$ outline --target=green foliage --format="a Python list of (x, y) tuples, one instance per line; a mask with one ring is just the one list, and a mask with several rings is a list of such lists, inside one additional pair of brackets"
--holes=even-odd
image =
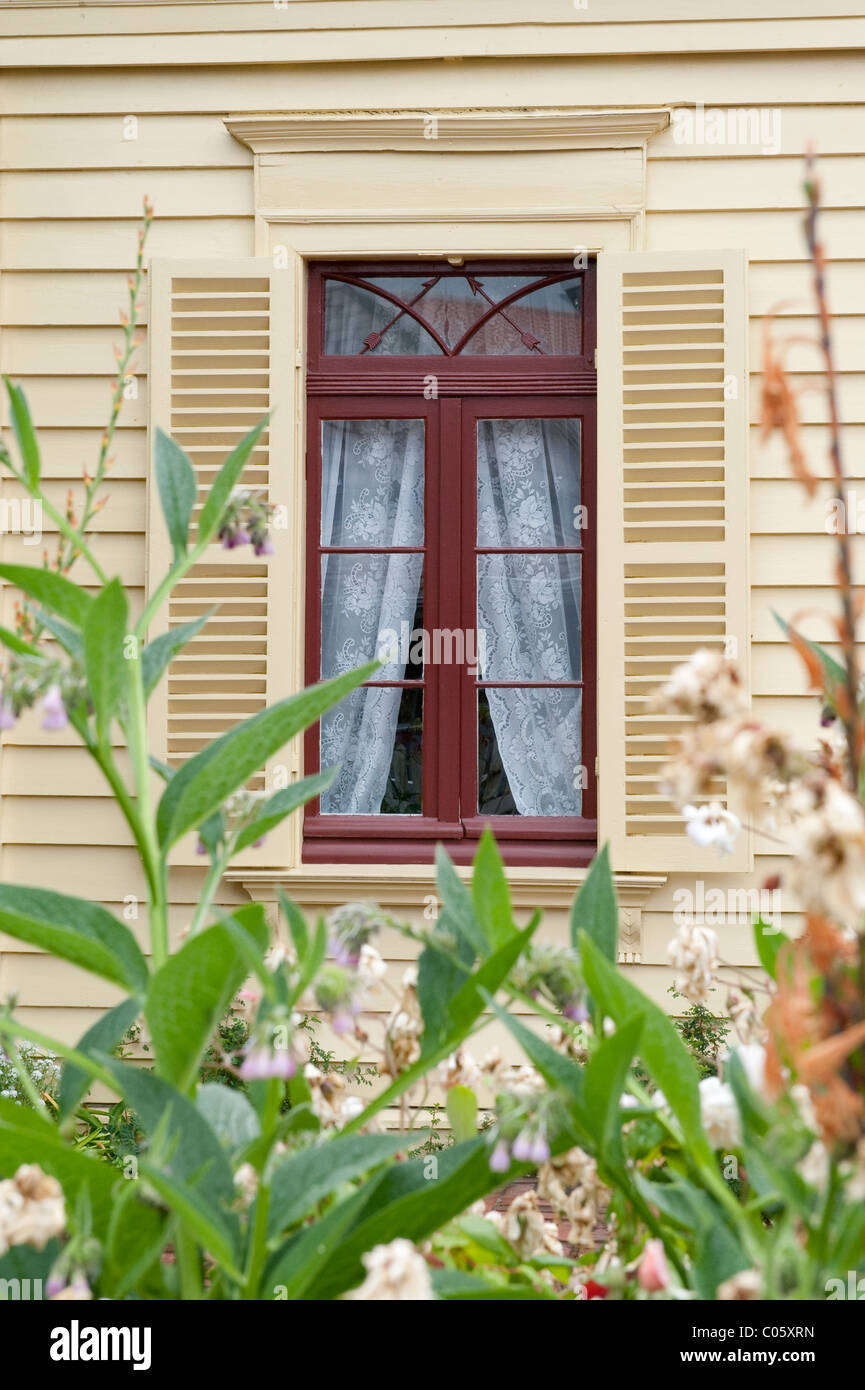
[[(0, 575), (26, 596), (27, 625), (0, 633), (8, 677), (60, 689), (73, 728), (105, 779), (132, 836), (146, 882), (145, 950), (129, 926), (98, 903), (38, 888), (0, 884), (0, 931), (97, 975), (123, 996), (73, 1047), (42, 1035), (5, 1007), (0, 1012), (0, 1179), (34, 1162), (63, 1186), (67, 1220), (33, 1268), (84, 1272), (98, 1298), (322, 1299), (339, 1298), (361, 1283), (370, 1251), (397, 1240), (433, 1243), (435, 1297), (457, 1301), (577, 1298), (587, 1258), (542, 1249), (516, 1220), (500, 1229), (468, 1208), (502, 1184), (542, 1166), (548, 1185), (569, 1169), (589, 1169), (607, 1186), (620, 1254), (604, 1288), (632, 1298), (640, 1287), (633, 1275), (648, 1235), (662, 1243), (676, 1289), (687, 1296), (715, 1298), (719, 1281), (757, 1263), (777, 1296), (817, 1297), (825, 1277), (860, 1262), (865, 1203), (845, 1199), (836, 1155), (820, 1191), (795, 1169), (815, 1140), (802, 1117), (756, 1093), (737, 1059), (715, 1075), (728, 1026), (697, 1006), (675, 1023), (617, 968), (618, 910), (608, 850), (599, 852), (572, 907), (569, 943), (535, 940), (541, 914), (517, 926), (499, 853), (489, 831), (481, 838), (469, 883), (439, 846), (436, 863), (441, 915), (426, 930), (406, 927), (361, 903), (311, 923), (283, 893), (278, 900), (292, 946), (273, 955), (264, 907), (218, 908), (218, 885), (232, 861), (329, 784), (333, 768), (256, 798), (246, 785), (275, 754), (375, 673), (375, 662), (299, 692), (255, 714), (172, 770), (157, 762), (147, 748), (147, 704), (178, 652), (200, 632), (210, 613), (146, 642), (161, 607), (215, 538), (238, 540), (236, 484), (267, 422), (261, 421), (222, 464), (190, 536), (197, 489), (193, 464), (164, 433), (156, 436), (154, 473), (173, 555), (166, 575), (155, 577), (144, 614), (133, 629), (121, 580), (104, 575), (84, 532), (53, 512), (65, 546), (59, 570), (0, 564)], [(368, 1036), (358, 1024), (373, 934), (383, 924), (419, 945), (417, 985), (408, 980), (386, 1024), (381, 1078), (365, 1061)], [(521, 1088), (491, 1063), (495, 1108), (482, 1117), (466, 1045), (495, 1012), (533, 1069)], [(169, 854), (192, 831), (209, 856), (188, 933), (169, 951)], [(25, 397), (6, 383), (21, 469), (0, 458), (45, 506), (38, 446)], [(446, 1139), (435, 1107), (428, 1132), (407, 1122), (444, 1062), (448, 1076)], [(308, 997), (360, 1050), (342, 1058), (317, 1040)], [(723, 1088), (729, 1153), (703, 1120), (707, 1085)], [(124, 1042), (142, 1017), (148, 1032), (146, 1067), (124, 1055)], [(96, 1081), (117, 1097), (104, 1116), (81, 1106)], [(759, 958), (772, 976), (782, 938), (758, 931)], [(545, 1037), (513, 1014), (529, 1002), (552, 1031)], [(64, 573), (80, 555), (95, 596)], [(405, 1122), (398, 1132), (375, 1132), (384, 1110)], [(241, 1016), (233, 1004), (244, 984), (253, 1006)], [(28, 1254), (15, 1247), (7, 1268), (25, 1268)], [(56, 1097), (53, 1081), (53, 1056), (64, 1067)]]

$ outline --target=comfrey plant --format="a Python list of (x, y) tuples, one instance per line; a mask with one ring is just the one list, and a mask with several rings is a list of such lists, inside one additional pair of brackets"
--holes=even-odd
[[(10, 1002), (0, 1010), (0, 1040), (20, 1082), (15, 1095), (0, 1097), (0, 1277), (13, 1276), (25, 1245), (29, 1272), (60, 1297), (235, 1299), (336, 1297), (363, 1283), (365, 1259), (378, 1288), (389, 1288), (394, 1270), (428, 1270), (409, 1242), (423, 1241), (500, 1182), (571, 1141), (552, 1105), (539, 1104), (522, 1118), (504, 1105), (497, 1133), (477, 1133), (477, 1100), (467, 1084), (451, 1085), (448, 1112), (457, 1142), (436, 1154), (421, 1153), (424, 1131), (409, 1132), (408, 1109), (425, 1104), (428, 1079), (452, 1064), (495, 995), (530, 999), (508, 976), (529, 949), (539, 918), (519, 929), (513, 919), (504, 874), (491, 836), (480, 844), (470, 889), (442, 853), (437, 876), (443, 911), (396, 994), (378, 1046), (383, 1087), (350, 1095), (352, 1070), (311, 1064), (307, 1015), (313, 1010), (370, 1053), (361, 1013), (368, 991), (383, 985), (384, 966), (371, 941), (382, 915), (353, 906), (313, 925), (283, 896), (288, 945), (274, 948), (261, 904), (224, 912), (214, 903), (220, 878), (234, 857), (328, 785), (334, 771), (318, 773), (271, 795), (251, 795), (245, 786), (266, 761), (374, 672), (374, 663), (294, 695), (254, 715), (173, 770), (151, 758), (146, 739), (146, 706), (174, 656), (203, 628), (204, 617), (147, 640), (154, 619), (174, 588), (215, 543), (268, 553), (268, 507), (242, 484), (243, 468), (267, 421), (250, 431), (219, 469), (192, 527), (197, 491), (193, 463), (166, 434), (155, 438), (154, 476), (174, 554), (136, 622), (121, 582), (104, 570), (87, 528), (98, 509), (135, 334), (149, 207), (142, 232), (109, 422), (94, 475), (84, 475), (84, 508), (55, 509), (45, 493), (39, 445), (23, 392), (6, 382), (16, 451), (1, 450), (0, 463), (55, 522), (59, 554), (41, 568), (4, 563), (0, 575), (22, 595), (14, 629), (0, 629), (5, 653), (0, 704), (7, 727), (31, 707), (40, 707), (45, 730), (70, 727), (101, 772), (134, 839), (147, 882), (146, 950), (125, 923), (97, 903), (41, 888), (0, 884), (0, 930), (120, 987), (124, 998), (71, 1046), (23, 1023)], [(173, 846), (192, 833), (210, 862), (192, 920), (178, 950), (168, 950), (169, 862)], [(81, 1104), (96, 1083), (135, 1119), (134, 1141), (122, 1152), (93, 1132)], [(527, 960), (530, 995), (575, 1007), (581, 977), (571, 961)], [(246, 984), (248, 1032), (235, 1053), (220, 1046), (220, 1023)], [(55, 1102), (23, 1061), (31, 1048), (63, 1064)], [(118, 1055), (118, 1045), (141, 1018), (149, 1041), (147, 1070)], [(220, 1068), (240, 1087), (200, 1079), (216, 1048)], [(376, 1132), (376, 1116), (398, 1110), (407, 1132)], [(508, 1146), (508, 1162), (490, 1161), (500, 1142)], [(84, 569), (87, 588), (71, 576)]]

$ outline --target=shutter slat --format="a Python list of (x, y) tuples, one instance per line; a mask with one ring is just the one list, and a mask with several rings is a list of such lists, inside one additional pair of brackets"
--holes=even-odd
[[(744, 254), (733, 252), (653, 252), (599, 257), (599, 453), (609, 485), (599, 490), (599, 536), (602, 541), (599, 628), (599, 776), (601, 837), (610, 840), (614, 867), (620, 871), (741, 870), (750, 866), (750, 845), (743, 833), (734, 854), (721, 864), (716, 851), (703, 850), (685, 837), (683, 819), (658, 793), (657, 780), (669, 739), (693, 721), (651, 711), (650, 695), (698, 646), (725, 650), (733, 638), (747, 680), (747, 542)], [(727, 788), (720, 779), (703, 799), (730, 803)]]

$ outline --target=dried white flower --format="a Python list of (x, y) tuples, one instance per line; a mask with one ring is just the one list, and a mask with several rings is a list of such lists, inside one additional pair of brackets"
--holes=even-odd
[(810, 1185), (815, 1187), (820, 1191), (824, 1191), (828, 1183), (830, 1168), (830, 1162), (829, 1153), (821, 1141), (816, 1140), (798, 1164), (798, 1170), (802, 1178)]
[(668, 944), (668, 958), (678, 973), (675, 983), (676, 991), (695, 1004), (707, 1004), (709, 997), (709, 992), (714, 982), (714, 973), (718, 965), (718, 939), (715, 932), (710, 928), (686, 922), (679, 929), (677, 934)]
[(65, 1228), (65, 1206), (62, 1188), (56, 1179), (44, 1173), (38, 1164), (19, 1166), (14, 1178), (0, 1181), (0, 1257), (12, 1246), (18, 1244), (29, 1244), (42, 1250), (51, 1238), (61, 1235)]
[(434, 1299), (427, 1264), (409, 1240), (398, 1238), (386, 1245), (378, 1245), (361, 1257), (367, 1273), (362, 1285), (347, 1295), (348, 1299), (360, 1301), (429, 1301)]
[(386, 964), (377, 949), (368, 943), (361, 945), (357, 968), (358, 977), (361, 983), (368, 991), (373, 992), (386, 974), (387, 969)]
[(820, 805), (796, 823), (793, 838), (794, 857), (789, 876), (792, 888), (808, 911), (827, 916), (852, 929), (860, 930), (865, 909), (865, 812), (860, 802), (836, 782), (829, 780), (826, 784)]
[(702, 1125), (713, 1148), (726, 1150), (740, 1147), (742, 1142), (741, 1122), (732, 1087), (713, 1076), (705, 1078), (699, 1082), (699, 1093)]
[(234, 1182), (238, 1195), (239, 1201), (242, 1206), (247, 1207), (254, 1201), (258, 1190), (259, 1176), (252, 1164), (244, 1163), (236, 1171), (234, 1175)]
[(698, 807), (691, 805), (684, 805), (682, 813), (686, 823), (685, 829), (688, 835), (694, 842), (702, 847), (717, 846), (722, 853), (733, 853), (736, 839), (741, 829), (741, 821), (718, 802), (712, 802)]
[(482, 1073), (471, 1053), (467, 1049), (461, 1048), (451, 1055), (438, 1069), (438, 1078), (441, 1085), (449, 1089), (457, 1085), (466, 1087), (472, 1090), (477, 1090), (482, 1083), (483, 1079)]
[(763, 1283), (761, 1274), (756, 1268), (742, 1271), (721, 1283), (718, 1287), (716, 1296), (719, 1301), (746, 1301), (761, 1300), (763, 1296)]
[(652, 706), (653, 710), (694, 716), (699, 722), (708, 723), (745, 713), (748, 701), (743, 691), (735, 663), (719, 651), (702, 648), (694, 653), (688, 661), (674, 668), (669, 680), (653, 697)]

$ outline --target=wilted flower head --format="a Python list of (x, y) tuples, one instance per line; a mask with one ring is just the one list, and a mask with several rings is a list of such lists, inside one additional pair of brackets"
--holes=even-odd
[(735, 847), (736, 838), (741, 828), (741, 823), (737, 817), (716, 801), (698, 807), (687, 805), (683, 807), (683, 816), (686, 822), (686, 832), (693, 841), (702, 847), (717, 846), (722, 853), (732, 853)]
[(398, 1238), (385, 1245), (378, 1245), (361, 1257), (367, 1273), (363, 1284), (345, 1297), (352, 1300), (367, 1301), (395, 1300), (400, 1301), (429, 1301), (434, 1299), (427, 1263), (409, 1240)]
[(718, 963), (718, 938), (711, 928), (686, 921), (668, 945), (668, 958), (678, 973), (675, 983), (675, 990), (693, 1003), (706, 1005)]
[(740, 1147), (742, 1140), (741, 1122), (732, 1087), (717, 1077), (711, 1076), (699, 1081), (699, 1090), (702, 1124), (712, 1148), (733, 1149)]
[(659, 689), (652, 698), (652, 709), (659, 712), (673, 713), (696, 718), (699, 723), (709, 723), (743, 714), (747, 707), (747, 700), (742, 687), (736, 664), (719, 651), (702, 648), (694, 653), (689, 660), (675, 668), (666, 684)]
[(793, 833), (794, 856), (789, 875), (791, 886), (808, 912), (826, 915), (855, 930), (861, 930), (865, 901), (865, 812), (860, 802), (835, 781), (827, 778), (817, 807), (795, 823)]
[(763, 1278), (761, 1272), (755, 1269), (741, 1271), (718, 1285), (716, 1296), (719, 1301), (744, 1301), (763, 1300)]
[(0, 1181), (0, 1256), (4, 1255), (12, 1245), (27, 1244), (43, 1250), (49, 1240), (62, 1234), (66, 1223), (63, 1191), (56, 1179), (48, 1175), (36, 1164), (19, 1166), (14, 1178)]
[(440, 1084), (448, 1089), (460, 1085), (476, 1091), (482, 1083), (483, 1079), (482, 1072), (471, 1053), (466, 1049), (461, 1047), (455, 1053), (451, 1054), (439, 1068), (438, 1077)]

